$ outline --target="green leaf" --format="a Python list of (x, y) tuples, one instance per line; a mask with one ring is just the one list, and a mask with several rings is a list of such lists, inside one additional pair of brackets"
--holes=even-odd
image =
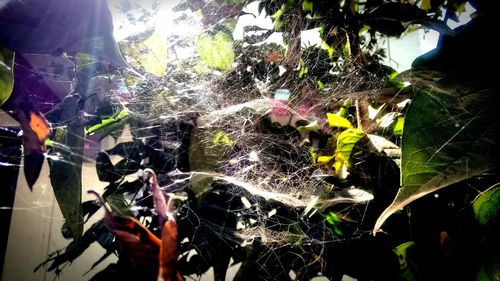
[(498, 226), (500, 221), (500, 184), (496, 184), (488, 189), (477, 197), (474, 201), (472, 205), (476, 219), (481, 225), (490, 226)]
[(298, 74), (299, 79), (300, 78), (304, 78), (303, 77), (308, 74), (309, 70), (307, 66), (305, 66), (304, 62), (301, 58), (300, 63), (300, 70)]
[(335, 172), (336, 176), (341, 179), (345, 179), (349, 174), (347, 170), (350, 165), (350, 159), (352, 151), (354, 147), (358, 141), (365, 137), (365, 133), (361, 130), (357, 129), (347, 129), (341, 133), (337, 139), (337, 143), (335, 155), (335, 161), (333, 165)]
[(329, 124), (330, 127), (350, 128), (352, 128), (352, 124), (345, 118), (341, 116), (340, 117), (341, 112), (338, 116), (337, 114), (329, 113), (327, 113), (327, 120)]
[(498, 166), (498, 150), (500, 123), (498, 116), (500, 109), (499, 95), (496, 90), (476, 90), (458, 85), (452, 86), (429, 80), (421, 79), (416, 82), (417, 91), (416, 96), (412, 102), (405, 118), (405, 127), (402, 138), (402, 185), (394, 201), (380, 216), (374, 228), (374, 232), (378, 231), (382, 224), (391, 214), (417, 199), (442, 188), (475, 176), (480, 175)]
[(307, 11), (312, 13), (313, 11), (313, 1), (308, 0), (304, 0), (302, 4), (302, 7), (304, 11)]
[(103, 137), (108, 135), (120, 129), (121, 129), (124, 124), (124, 122), (128, 120), (129, 116), (129, 111), (125, 109), (119, 112), (114, 116), (102, 120), (101, 123), (92, 126), (86, 129), (86, 134), (91, 135), (98, 131), (99, 131), (102, 136)]
[(14, 83), (14, 76), (13, 72), (14, 66), (14, 52), (0, 45), (0, 105), (1, 105), (8, 100), (12, 92)]
[(206, 64), (216, 69), (223, 71), (229, 70), (233, 63), (235, 58), (235, 54), (233, 48), (233, 40), (230, 35), (222, 32), (218, 32), (214, 37), (204, 34), (202, 34), (199, 39), (196, 49), (197, 52)]
[(343, 49), (343, 53), (344, 57), (349, 58), (351, 57), (351, 47), (349, 37), (346, 37), (345, 44)]
[(343, 162), (348, 163), (351, 155), (352, 150), (358, 141), (365, 137), (365, 133), (361, 130), (357, 129), (347, 129), (340, 134), (337, 140), (336, 155), (336, 160), (339, 160)]
[(319, 80), (316, 81), (317, 87), (317, 89), (320, 90), (324, 89), (324, 87), (325, 87), (323, 82)]
[(495, 262), (491, 265), (482, 265), (479, 270), (476, 279), (478, 281), (495, 281), (500, 279), (500, 263), (496, 262)]
[(322, 40), (322, 46), (327, 50), (329, 58), (332, 59), (333, 57), (334, 52), (334, 48), (327, 43), (326, 41)]
[(404, 278), (404, 280), (410, 281), (417, 280), (413, 271), (413, 267), (411, 265), (411, 258), (409, 258), (409, 254), (410, 250), (415, 247), (415, 242), (411, 241), (402, 244), (398, 246), (394, 249), (394, 251), (398, 258), (400, 265), (400, 267), (401, 273)]
[(337, 236), (343, 236), (344, 234), (341, 228), (342, 219), (335, 213), (330, 211), (326, 214), (325, 218), (328, 224), (330, 224), (331, 227), (334, 232)]

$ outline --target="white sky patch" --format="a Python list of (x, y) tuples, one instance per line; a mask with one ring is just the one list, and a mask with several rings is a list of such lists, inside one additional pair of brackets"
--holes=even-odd
[[(274, 24), (270, 16), (266, 15), (265, 11), (259, 14), (258, 9), (259, 2), (256, 1), (251, 3), (244, 8), (243, 11), (252, 15), (247, 14), (240, 17), (239, 18), (234, 31), (233, 36), (234, 40), (243, 40), (243, 34), (244, 36), (243, 28), (246, 26), (257, 26), (268, 30), (274, 28)], [(302, 47), (307, 47), (316, 45), (321, 47), (321, 39), (319, 35), (319, 28), (302, 31), (301, 36), (302, 42)], [(281, 32), (275, 32), (268, 38), (264, 41), (254, 45), (260, 45), (266, 43), (274, 43), (285, 46)]]
[(460, 14), (458, 18), (459, 20), (460, 21), (456, 22), (450, 19), (448, 19), (446, 23), (450, 28), (454, 29), (458, 27), (467, 24), (472, 18), (472, 14), (477, 11), (476, 10), (475, 8), (471, 6), (469, 2), (467, 2), (465, 6), (465, 11)]

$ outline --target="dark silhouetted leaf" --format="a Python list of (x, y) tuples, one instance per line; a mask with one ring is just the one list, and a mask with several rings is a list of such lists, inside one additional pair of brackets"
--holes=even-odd
[(0, 41), (9, 48), (20, 53), (50, 54), (66, 52), (83, 52), (107, 59), (118, 66), (127, 66), (119, 52), (113, 37), (113, 26), (111, 14), (105, 1), (92, 0), (88, 1), (69, 0), (62, 3), (56, 0), (39, 1), (35, 0), (26, 1), (10, 1), (3, 5), (0, 11), (0, 24), (2, 28), (0, 32)]
[(124, 158), (134, 160), (138, 162), (141, 160), (141, 157), (144, 152), (144, 144), (140, 141), (133, 141), (131, 142), (125, 142), (117, 144), (115, 147), (106, 151), (109, 155), (118, 155)]
[(100, 181), (109, 182), (114, 182), (120, 179), (121, 178), (121, 174), (116, 171), (108, 155), (104, 152), (100, 152), (97, 156), (96, 161), (96, 169), (98, 177)]
[(124, 176), (129, 174), (136, 173), (141, 167), (140, 162), (135, 161), (130, 159), (121, 159), (115, 166), (115, 171), (121, 175)]
[(40, 174), (41, 169), (45, 159), (44, 155), (37, 152), (34, 152), (28, 155), (25, 155), (24, 160), (24, 171), (26, 180), (29, 187), (31, 189), (37, 180)]
[(129, 209), (129, 206), (125, 199), (124, 195), (121, 193), (115, 192), (111, 194), (106, 198), (106, 201), (110, 206), (113, 212), (114, 213), (121, 216), (134, 216), (133, 212)]
[[(81, 178), (81, 174), (84, 134), (84, 129), (80, 116), (79, 105), (80, 96), (76, 95), (72, 95), (67, 97), (64, 102), (65, 106), (60, 113), (59, 120), (63, 120), (66, 125), (65, 129), (59, 128), (55, 134), (54, 141), (63, 145), (53, 147), (53, 154), (57, 153), (57, 158), (49, 159), (50, 177), (55, 196), (57, 200), (62, 213), (65, 219), (68, 224), (76, 243), (81, 237), (83, 230), (83, 219), (81, 205), (81, 191), (82, 185)], [(67, 149), (68, 146), (71, 150)]]
[(422, 21), (429, 19), (428, 18), (424, 10), (418, 8), (417, 6), (405, 3), (391, 2), (380, 5), (372, 11), (365, 15), (365, 20), (369, 26), (383, 34), (390, 36), (400, 36), (405, 30), (409, 23), (419, 20)]

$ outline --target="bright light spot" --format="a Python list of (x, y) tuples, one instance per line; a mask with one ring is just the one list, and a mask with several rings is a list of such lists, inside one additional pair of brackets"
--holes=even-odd
[(437, 46), (438, 41), (439, 37), (439, 33), (437, 31), (431, 30), (419, 30), (420, 42), (420, 50), (422, 54), (432, 50)]
[(272, 210), (268, 212), (268, 218), (269, 218), (273, 216), (277, 213), (277, 210), (276, 209), (272, 209)]
[(255, 151), (251, 151), (249, 155), (249, 161), (253, 162), (257, 162), (260, 161), (260, 160), (256, 152)]
[(374, 199), (374, 197), (372, 194), (361, 189), (356, 188), (352, 188), (348, 190), (348, 193), (359, 202), (369, 201)]
[(242, 203), (245, 207), (246, 208), (251, 208), (252, 205), (251, 204), (247, 198), (243, 197), (241, 197), (241, 201)]
[(371, 106), (373, 105), (369, 105), (368, 108), (368, 115), (369, 119), (373, 120), (378, 114), (382, 108), (382, 107), (381, 105), (378, 109), (373, 107)]

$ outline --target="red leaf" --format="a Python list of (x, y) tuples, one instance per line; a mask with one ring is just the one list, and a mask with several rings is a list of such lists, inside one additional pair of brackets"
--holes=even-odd
[(152, 233), (134, 218), (118, 216), (113, 216), (107, 212), (104, 220), (106, 225), (120, 243), (121, 249), (119, 260), (124, 263), (125, 267), (136, 272), (142, 272), (146, 280), (154, 280), (158, 274), (159, 264), (159, 256), (161, 245), (161, 241)]
[(177, 245), (177, 238), (178, 234), (177, 229), (177, 225), (175, 219), (171, 218), (164, 224), (161, 234), (161, 243), (162, 241), (160, 252), (160, 264), (158, 276), (158, 280), (169, 281), (179, 281), (183, 279), (177, 269), (177, 260), (178, 256)]

